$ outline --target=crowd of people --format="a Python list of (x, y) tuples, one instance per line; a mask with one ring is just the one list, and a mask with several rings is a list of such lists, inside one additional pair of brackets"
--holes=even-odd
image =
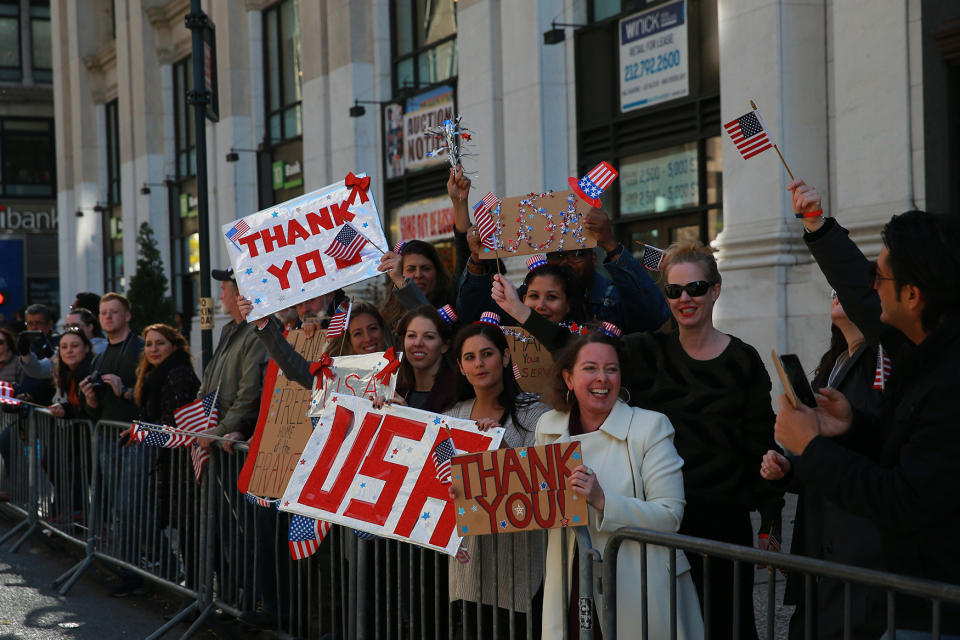
[[(609, 219), (601, 209), (592, 208), (582, 224), (597, 236), (598, 250), (578, 248), (530, 258), (522, 286), (516, 287), (493, 259), (486, 259), (467, 208), (471, 182), (457, 168), (446, 183), (455, 210), (455, 268), (449, 271), (432, 245), (415, 239), (384, 253), (379, 268), (389, 276), (387, 302), (381, 306), (354, 300), (345, 333), (327, 346), (332, 356), (403, 351), (395, 396), (386, 401), (475, 421), (480, 429), (504, 428), (503, 448), (579, 440), (584, 460), (568, 478), (569, 487), (589, 503), (591, 544), (598, 550), (619, 527), (639, 527), (778, 551), (785, 491), (799, 494), (791, 553), (949, 582), (959, 582), (960, 558), (950, 535), (960, 524), (957, 477), (952, 470), (960, 442), (952, 417), (960, 355), (960, 227), (956, 217), (913, 211), (894, 216), (884, 229), (879, 260), (870, 264), (835, 218), (824, 217), (818, 191), (798, 180), (788, 185), (806, 244), (834, 290), (829, 311), (831, 341), (812, 378), (818, 407), (792, 406), (782, 396), (774, 413), (770, 378), (756, 347), (715, 327), (714, 310), (724, 282), (711, 250), (696, 241), (673, 244), (654, 275), (614, 237)], [(60, 335), (53, 336), (53, 311), (38, 304), (26, 309), (26, 333), (0, 329), (0, 379), (12, 381), (20, 395), (57, 416), (171, 424), (175, 407), (216, 391), (220, 410), (219, 424), (204, 434), (230, 451), (229, 441), (247, 441), (256, 429), (265, 365), (272, 358), (287, 377), (310, 389), (316, 384), (310, 364), (284, 340), (284, 329), (301, 328), (311, 337), (345, 302), (341, 290), (300, 304), (289, 313), (246, 322), (251, 309), (229, 270), (213, 270), (228, 321), (201, 379), (196, 376), (186, 338), (174, 327), (153, 323), (138, 336), (130, 332), (130, 303), (118, 293), (78, 295)], [(507, 608), (535, 618), (544, 638), (580, 636), (579, 577), (575, 538), (551, 529), (544, 549), (539, 538), (519, 533), (496, 549), (487, 538), (467, 539), (468, 563), (451, 562), (443, 583), (453, 604), (474, 603), (492, 616)], [(752, 571), (736, 571), (732, 562), (679, 553), (671, 576), (668, 550), (650, 546), (646, 552), (648, 612), (651, 638), (669, 634), (669, 581), (677, 580), (677, 638), (700, 638), (706, 633), (703, 608), (708, 594), (710, 637), (728, 637), (738, 616), (742, 638), (756, 638)], [(790, 625), (791, 638), (804, 637), (807, 619), (815, 626), (810, 637), (842, 637), (845, 613), (844, 584), (825, 579), (815, 581), (812, 599), (805, 599), (803, 576), (789, 575), (785, 602), (799, 605)], [(542, 397), (519, 388), (503, 326), (521, 326), (554, 354), (553, 393)], [(641, 612), (641, 546), (627, 542), (617, 565), (619, 637), (634, 637)], [(885, 628), (887, 599), (878, 591), (854, 586), (848, 605), (854, 637), (879, 637)], [(905, 600), (896, 610), (898, 628), (928, 630), (930, 604)], [(960, 634), (960, 611), (944, 605), (942, 631)], [(261, 605), (269, 615), (276, 603), (275, 589), (260, 584)], [(103, 467), (136, 474), (157, 461)], [(10, 457), (10, 429), (0, 435), (0, 454)], [(117, 589), (120, 596), (139, 586), (133, 575)], [(132, 455), (106, 444), (98, 455)], [(760, 514), (760, 529), (754, 533), (749, 515)], [(507, 560), (523, 557), (523, 568)]]

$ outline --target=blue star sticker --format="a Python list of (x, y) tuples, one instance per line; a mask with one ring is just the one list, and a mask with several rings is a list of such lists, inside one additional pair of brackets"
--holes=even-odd
[(460, 478), (460, 476), (459, 475), (455, 475), (454, 478), (459, 480)]
[(527, 451), (525, 450), (523, 450), (519, 452), (520, 457), (525, 458), (527, 457)]
[(279, 214), (276, 211), (271, 214), (273, 216), (271, 217), (277, 218)]
[(370, 225), (366, 222), (365, 222), (361, 225), (365, 228), (366, 228)]
[(463, 526), (462, 528), (462, 532), (465, 533), (468, 531), (468, 527), (467, 526)]
[(500, 527), (502, 528), (506, 528), (507, 524), (508, 523), (504, 520), (501, 520), (500, 523)]
[(580, 459), (580, 454), (576, 452), (572, 454), (572, 456), (574, 460), (576, 460)]
[(428, 512), (424, 512), (421, 517), (422, 519), (426, 521), (427, 520), (430, 518), (430, 513)]
[(262, 280), (263, 283), (267, 283), (267, 279), (265, 278), (263, 279)]
[(248, 275), (252, 274), (253, 271), (252, 268), (247, 268), (246, 270), (246, 274)]
[(440, 424), (441, 420), (442, 419), (438, 416), (433, 419), (434, 424)]
[(458, 513), (459, 515), (463, 515), (466, 513), (464, 509), (462, 507), (458, 509)]
[(573, 519), (574, 523), (579, 522), (579, 518), (578, 516), (574, 516)]
[(545, 482), (541, 482), (540, 485), (540, 487), (542, 490), (546, 490), (548, 486)]
[(259, 298), (255, 298), (254, 302), (255, 304), (259, 304), (261, 303), (261, 299)]
[(363, 488), (367, 487), (366, 486), (366, 483), (361, 483), (360, 487)]
[(305, 292), (305, 288), (301, 288), (301, 292)]

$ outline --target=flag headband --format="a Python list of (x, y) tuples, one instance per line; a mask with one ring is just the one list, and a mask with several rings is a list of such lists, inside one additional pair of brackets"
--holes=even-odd
[(473, 324), (489, 324), (501, 328), (501, 322), (500, 317), (497, 313), (493, 312), (483, 312), (479, 320)]
[(448, 325), (453, 326), (460, 318), (451, 305), (447, 304), (437, 309), (438, 313), (441, 317)]
[(608, 336), (614, 338), (619, 338), (622, 334), (622, 330), (614, 324), (606, 321), (601, 323), (601, 331)]
[(543, 254), (536, 254), (527, 259), (526, 265), (529, 271), (533, 271), (535, 269), (548, 264), (547, 257)]

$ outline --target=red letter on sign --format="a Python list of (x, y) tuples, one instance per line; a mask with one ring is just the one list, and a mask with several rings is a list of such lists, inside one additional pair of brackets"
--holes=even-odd
[(238, 242), (242, 243), (246, 246), (251, 257), (257, 257), (259, 254), (255, 241), (260, 237), (260, 232), (255, 232), (257, 233), (250, 234), (238, 239)]
[(316, 235), (321, 232), (321, 228), (324, 229), (329, 230), (333, 228), (333, 223), (330, 216), (328, 208), (325, 207), (315, 213), (310, 211), (306, 215), (306, 220), (312, 235)]
[(330, 208), (335, 224), (338, 226), (342, 225), (345, 221), (352, 221), (355, 217), (353, 213), (348, 211), (349, 205), (345, 202), (331, 204)]
[(286, 260), (280, 268), (275, 265), (272, 265), (266, 270), (278, 279), (281, 289), (288, 289), (290, 286), (288, 278), (288, 273), (292, 264), (291, 260)]
[[(403, 537), (409, 537), (420, 516), (427, 499), (431, 497), (448, 502), (438, 520), (429, 543), (439, 547), (445, 547), (456, 526), (453, 503), (449, 501), (449, 493), (446, 487), (439, 482), (432, 466), (423, 467), (395, 529), (394, 533)], [(453, 432), (455, 448), (471, 452), (486, 450), (492, 438), (481, 433), (473, 433), (456, 429)], [(432, 449), (442, 440), (448, 437), (444, 431), (440, 431), (431, 446)]]
[[(325, 272), (322, 264), (319, 250), (316, 249), (312, 251), (297, 257), (297, 262), (302, 281), (305, 283), (324, 276)], [(308, 267), (308, 263), (313, 263), (315, 269), (311, 272)]]
[[(339, 475), (329, 491), (324, 491), (322, 487), (332, 464), (346, 435), (347, 426), (353, 421), (353, 413), (338, 406), (330, 436), (313, 471), (305, 484), (299, 500), (304, 504), (330, 512), (336, 513), (345, 494), (355, 476), (370, 442), (376, 432), (382, 415), (372, 412), (368, 412), (358, 432), (351, 449), (339, 471)], [(341, 422), (341, 409), (349, 416)], [(331, 455), (327, 456), (327, 448), (332, 448)]]
[(372, 478), (383, 480), (384, 485), (375, 504), (355, 499), (350, 501), (343, 515), (380, 525), (386, 522), (408, 471), (407, 466), (386, 461), (384, 457), (395, 435), (401, 437), (419, 442), (423, 436), (426, 426), (423, 422), (387, 415), (383, 421), (376, 439), (360, 470), (360, 474)]

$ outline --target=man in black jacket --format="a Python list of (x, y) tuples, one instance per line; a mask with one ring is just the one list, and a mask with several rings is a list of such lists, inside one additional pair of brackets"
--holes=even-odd
[[(835, 219), (822, 219), (819, 193), (799, 180), (789, 185), (798, 217), (804, 217), (805, 240), (847, 313), (871, 343), (878, 340), (893, 359), (893, 371), (885, 389), (878, 418), (858, 414), (836, 390), (821, 389), (818, 409), (793, 409), (782, 395), (776, 426), (776, 439), (795, 454), (794, 471), (804, 485), (845, 509), (872, 519), (880, 529), (886, 568), (893, 572), (952, 583), (960, 582), (960, 547), (954, 543), (960, 526), (960, 475), (956, 470), (960, 447), (956, 402), (960, 395), (960, 238), (960, 218), (913, 211), (894, 216), (883, 229), (883, 249), (872, 267)], [(897, 600), (897, 629), (930, 630), (931, 603), (905, 598)], [(944, 605), (942, 632), (960, 633), (960, 608)], [(842, 434), (858, 444), (858, 452), (838, 445), (830, 439)]]

